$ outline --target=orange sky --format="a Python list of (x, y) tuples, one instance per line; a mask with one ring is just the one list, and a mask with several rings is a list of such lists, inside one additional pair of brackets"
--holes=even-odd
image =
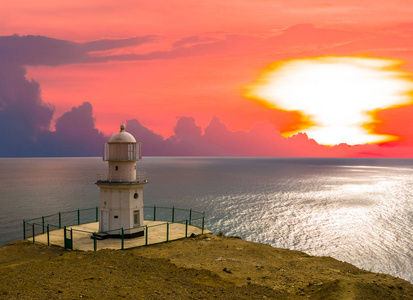
[[(97, 128), (107, 134), (115, 133), (120, 122), (136, 118), (145, 126), (166, 138), (172, 135), (178, 117), (193, 116), (198, 126), (205, 128), (215, 115), (233, 131), (241, 130), (248, 131), (257, 123), (268, 121), (280, 132), (294, 131), (305, 123), (299, 113), (273, 109), (243, 96), (246, 86), (255, 81), (266, 67), (272, 63), (289, 59), (332, 55), (377, 57), (405, 61), (400, 70), (413, 73), (413, 22), (413, 6), (409, 0), (401, 1), (272, 1), (268, 0), (190, 1), (177, 0), (161, 1), (101, 1), (4, 1), (0, 0), (0, 35), (40, 35), (80, 43), (104, 39), (122, 39), (153, 34), (152, 40), (140, 45), (121, 47), (90, 53), (95, 57), (114, 57), (103, 62), (73, 63), (48, 66), (27, 66), (27, 79), (33, 79), (40, 84), (42, 100), (55, 106), (54, 119), (86, 101), (92, 104)], [(413, 144), (409, 114), (413, 106), (405, 104), (403, 107), (374, 111), (375, 123), (369, 126), (373, 132), (396, 135), (402, 147)], [(389, 156), (409, 156), (404, 148), (400, 150), (393, 142)], [(123, 55), (142, 55), (129, 59), (118, 59)]]

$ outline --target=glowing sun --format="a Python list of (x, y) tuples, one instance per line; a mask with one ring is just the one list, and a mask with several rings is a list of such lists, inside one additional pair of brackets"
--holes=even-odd
[[(289, 111), (298, 111), (310, 120), (310, 124), (305, 131), (310, 138), (314, 139), (319, 143), (327, 145), (346, 143), (350, 145), (381, 142), (392, 140), (394, 136), (374, 134), (368, 130), (368, 124), (374, 121), (371, 112), (378, 109), (383, 109), (398, 105), (404, 105), (413, 102), (409, 94), (413, 88), (413, 84), (407, 73), (400, 70), (401, 61), (396, 60), (360, 57), (348, 57), (326, 56), (313, 58), (289, 60), (272, 64), (254, 84), (248, 86), (245, 96), (265, 103), (268, 107)], [(299, 131), (287, 133), (291, 135)]]

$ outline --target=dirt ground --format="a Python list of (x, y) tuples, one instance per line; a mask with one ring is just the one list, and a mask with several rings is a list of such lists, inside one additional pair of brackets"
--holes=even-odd
[(0, 248), (0, 299), (116, 299), (120, 298), (133, 299), (364, 299), (413, 299), (413, 285), (406, 281), (387, 275), (368, 272), (328, 257), (313, 257), (301, 252), (274, 248), (270, 246), (244, 241), (240, 238), (205, 235), (198, 237), (128, 250), (102, 250), (95, 252), (70, 251), (57, 247), (30, 243), (26, 241), (14, 242)]

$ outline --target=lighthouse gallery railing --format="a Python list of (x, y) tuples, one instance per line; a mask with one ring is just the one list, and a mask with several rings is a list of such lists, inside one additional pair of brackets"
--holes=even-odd
[(147, 182), (146, 172), (140, 173), (142, 172), (138, 172), (137, 174), (136, 172), (136, 178), (132, 178), (132, 176), (121, 175), (115, 174), (109, 175), (109, 173), (98, 173), (97, 176), (97, 181), (100, 182), (127, 182), (136, 183), (143, 182), (141, 183)]

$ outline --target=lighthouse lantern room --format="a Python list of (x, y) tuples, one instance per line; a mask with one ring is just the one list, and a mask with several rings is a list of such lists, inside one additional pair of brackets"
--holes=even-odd
[(104, 237), (120, 237), (124, 228), (124, 238), (130, 238), (144, 235), (143, 224), (143, 189), (147, 182), (145, 174), (137, 173), (136, 166), (136, 162), (141, 160), (141, 143), (136, 142), (135, 138), (129, 133), (125, 131), (125, 125), (121, 124), (119, 132), (115, 133), (104, 146), (103, 153), (103, 160), (108, 162), (108, 172), (104, 174), (99, 174), (97, 184), (100, 189), (99, 214), (99, 232), (103, 232), (107, 233)]

